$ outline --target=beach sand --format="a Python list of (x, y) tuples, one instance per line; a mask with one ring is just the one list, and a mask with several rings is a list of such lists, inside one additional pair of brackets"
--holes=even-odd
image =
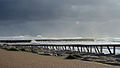
[(107, 64), (103, 64), (94, 62), (83, 61), (77, 60), (68, 60), (57, 57), (51, 56), (45, 56), (39, 55), (32, 53), (17, 51), (8, 51), (1, 49), (0, 50), (0, 68), (120, 68), (120, 67), (108, 65)]

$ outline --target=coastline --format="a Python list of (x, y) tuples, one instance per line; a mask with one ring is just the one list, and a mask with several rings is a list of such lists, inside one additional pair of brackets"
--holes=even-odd
[(94, 62), (85, 61), (77, 60), (69, 60), (65, 59), (67, 60), (61, 58), (50, 56), (45, 56), (32, 53), (20, 51), (7, 51), (3, 49), (0, 49), (0, 67), (3, 68), (81, 68), (79, 67), (86, 68), (119, 68), (118, 66), (114, 66), (100, 63)]

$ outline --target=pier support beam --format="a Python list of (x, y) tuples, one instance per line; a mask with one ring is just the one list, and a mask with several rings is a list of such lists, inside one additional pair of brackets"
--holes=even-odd
[(65, 45), (65, 50), (67, 50), (66, 46)]
[(96, 46), (94, 46), (95, 53), (97, 54), (98, 53), (96, 49)]
[(109, 46), (107, 46), (108, 50), (110, 53), (111, 55), (112, 53), (110, 49)]
[(69, 45), (69, 49), (71, 52), (71, 47)]
[(83, 50), (84, 48), (84, 54), (86, 52), (85, 47), (84, 45)]
[(78, 47), (77, 45), (77, 49), (80, 54), (80, 52), (79, 45)]
[(116, 48), (117, 47), (113, 46), (113, 53), (115, 56), (116, 52), (116, 50), (115, 52)]
[(72, 49), (74, 53), (75, 49), (74, 46), (71, 47), (74, 49)]
[(92, 46), (90, 46), (90, 53), (92, 53)]
[(81, 54), (83, 51), (83, 47), (81, 45)]
[(100, 54), (100, 52), (98, 46), (96, 46), (96, 48), (99, 54)]
[(65, 46), (62, 46), (62, 50), (65, 50), (64, 47)]
[(103, 46), (100, 46), (100, 52), (102, 55), (103, 51)]
[(89, 46), (86, 46), (86, 49), (89, 54)]

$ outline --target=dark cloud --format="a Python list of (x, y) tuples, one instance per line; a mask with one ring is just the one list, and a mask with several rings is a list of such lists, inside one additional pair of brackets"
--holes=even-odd
[(114, 35), (119, 34), (120, 30), (119, 32), (120, 27), (118, 26), (120, 21), (119, 19), (120, 17), (119, 11), (120, 13), (120, 1), (118, 0), (0, 0), (0, 35), (20, 35), (29, 34), (33, 35), (40, 34), (47, 36), (50, 35), (54, 36), (55, 35), (61, 36), (59, 35), (68, 36), (77, 36), (89, 34), (107, 34)]

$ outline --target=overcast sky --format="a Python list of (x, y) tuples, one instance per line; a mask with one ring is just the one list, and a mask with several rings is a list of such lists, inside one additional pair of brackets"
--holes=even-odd
[(94, 35), (105, 35), (103, 34), (110, 35), (120, 35), (120, 0), (0, 0), (0, 36), (4, 36), (23, 35), (37, 35), (39, 34), (45, 36), (69, 36)]

